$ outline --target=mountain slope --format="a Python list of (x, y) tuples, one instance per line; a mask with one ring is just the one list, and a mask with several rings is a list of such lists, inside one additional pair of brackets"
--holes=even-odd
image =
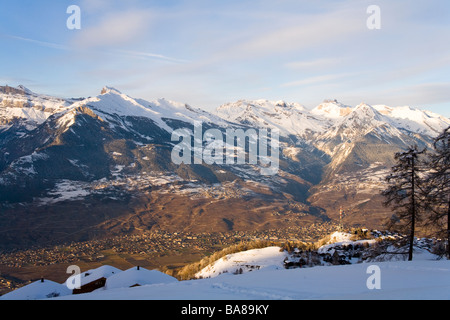
[[(364, 103), (352, 108), (335, 100), (327, 100), (310, 111), (303, 108), (290, 108), (290, 113), (284, 119), (269, 112), (262, 112), (267, 108), (275, 108), (278, 102), (257, 101), (241, 101), (219, 107), (217, 113), (231, 120), (248, 123), (261, 128), (268, 127), (278, 127), (282, 135), (292, 137), (283, 151), (285, 155), (295, 159), (302, 155), (310, 156), (306, 150), (314, 149), (316, 154), (322, 153), (322, 158), (329, 158), (321, 165), (321, 179), (309, 189), (309, 201), (313, 206), (324, 208), (327, 215), (333, 219), (338, 219), (340, 206), (344, 207), (347, 213), (345, 221), (349, 223), (374, 223), (381, 227), (380, 223), (386, 216), (386, 208), (382, 207), (379, 191), (383, 186), (383, 179), (394, 162), (394, 154), (416, 144), (420, 147), (429, 146), (434, 136), (450, 125), (449, 119), (430, 112), (406, 107), (371, 106)], [(260, 105), (259, 112), (254, 111)], [(299, 163), (305, 163), (305, 157)], [(295, 125), (290, 125), (291, 119)]]
[(5, 235), (1, 246), (27, 246), (32, 244), (87, 239), (95, 237), (137, 232), (158, 228), (174, 231), (181, 230), (199, 232), (243, 230), (280, 227), (285, 218), (273, 214), (288, 210), (294, 213), (290, 219), (298, 223), (323, 219), (307, 214), (309, 207), (305, 202), (312, 179), (318, 181), (317, 173), (309, 173), (307, 163), (297, 169), (288, 158), (281, 161), (280, 175), (273, 177), (260, 176), (258, 165), (174, 164), (171, 160), (172, 149), (176, 143), (171, 141), (171, 132), (181, 127), (193, 131), (193, 120), (203, 120), (203, 132), (212, 127), (222, 131), (247, 127), (229, 122), (207, 112), (181, 104), (161, 99), (151, 102), (131, 98), (112, 88), (104, 88), (98, 97), (74, 100), (68, 107), (57, 109), (33, 129), (22, 134), (0, 131), (0, 138), (7, 134), (12, 136), (0, 148), (3, 155), (0, 159), (0, 193), (1, 217), (0, 231)]
[[(379, 192), (380, 180), (392, 163), (394, 153), (414, 143), (424, 146), (431, 142), (431, 134), (450, 124), (450, 119), (414, 109), (401, 119), (396, 108), (362, 105), (353, 108), (331, 100), (310, 111), (297, 103), (243, 100), (221, 106), (214, 114), (184, 104), (163, 99), (147, 101), (130, 97), (113, 88), (105, 87), (98, 96), (84, 99), (60, 99), (34, 93), (25, 88), (0, 87), (0, 207), (0, 230), (5, 236), (1, 246), (28, 245), (44, 242), (77, 240), (126, 233), (142, 232), (156, 228), (197, 232), (267, 229), (335, 220), (342, 205), (347, 210), (347, 223), (371, 222), (376, 228), (388, 212), (380, 206)], [(273, 176), (261, 176), (261, 164), (176, 164), (171, 160), (173, 148), (179, 141), (172, 141), (172, 133), (179, 128), (194, 133), (194, 121), (202, 121), (202, 137), (207, 129), (216, 129), (224, 137), (227, 130), (276, 129), (280, 132), (280, 155), (278, 173)], [(410, 130), (419, 127), (424, 129), (416, 132)], [(190, 146), (196, 147), (193, 138)]]

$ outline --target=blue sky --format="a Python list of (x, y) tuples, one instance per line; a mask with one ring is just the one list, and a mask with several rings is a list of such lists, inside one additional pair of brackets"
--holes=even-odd
[[(114, 87), (131, 96), (151, 100), (162, 97), (210, 110), (224, 103), (244, 99), (265, 99), (298, 102), (312, 109), (326, 99), (334, 99), (353, 106), (363, 102), (370, 104), (408, 105), (450, 116), (450, 2), (446, 0), (385, 1), (325, 0), (306, 1), (296, 0), (227, 0), (146, 1), (94, 0), (27, 1), (23, 0), (0, 0), (0, 84), (17, 85), (22, 84), (34, 91), (63, 97), (96, 96), (105, 85)], [(75, 4), (81, 8), (81, 30), (69, 30), (66, 26), (68, 6)], [(366, 10), (371, 4), (380, 7), (381, 30), (370, 30), (365, 23), (370, 16)]]

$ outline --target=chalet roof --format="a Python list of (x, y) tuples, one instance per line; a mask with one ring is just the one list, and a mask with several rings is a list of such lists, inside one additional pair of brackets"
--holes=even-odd
[(123, 271), (110, 277), (106, 279), (106, 289), (123, 288), (139, 285), (141, 286), (144, 285), (156, 284), (169, 283), (178, 281), (177, 279), (159, 271), (155, 270), (150, 270), (140, 267), (134, 267), (124, 271)]
[(60, 284), (50, 280), (42, 279), (15, 290), (4, 295), (0, 297), (0, 300), (34, 300), (45, 299), (58, 296), (63, 296), (72, 294), (72, 290), (69, 290), (65, 284)]
[(108, 265), (104, 265), (98, 268), (89, 270), (85, 272), (81, 273), (81, 284), (82, 286), (92, 282), (101, 278), (108, 278), (112, 276), (121, 272), (123, 271), (119, 269)]

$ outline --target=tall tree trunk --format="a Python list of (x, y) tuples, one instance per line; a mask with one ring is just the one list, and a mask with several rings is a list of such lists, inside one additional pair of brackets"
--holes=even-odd
[(411, 179), (412, 189), (411, 194), (412, 192), (411, 199), (411, 224), (409, 249), (409, 253), (408, 260), (412, 262), (413, 256), (413, 247), (414, 243), (415, 225), (416, 211), (415, 190), (415, 164), (414, 157), (412, 157), (411, 160), (412, 163), (411, 168), (411, 172), (412, 176)]
[(448, 196), (447, 221), (447, 259), (450, 260), (450, 193)]
[[(447, 224), (447, 257), (449, 261), (450, 259), (450, 194), (449, 192), (448, 197)], [(447, 136), (447, 151), (450, 147), (450, 136)], [(448, 167), (449, 163), (448, 162), (448, 154), (445, 162), (447, 167)], [(449, 176), (445, 175), (445, 179), (444, 181), (448, 179), (448, 177)], [(448, 133), (448, 129), (444, 132)]]

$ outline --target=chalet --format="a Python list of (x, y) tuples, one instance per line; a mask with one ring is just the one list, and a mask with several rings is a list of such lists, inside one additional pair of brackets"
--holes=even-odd
[(104, 265), (96, 269), (90, 270), (80, 274), (81, 278), (81, 288), (73, 290), (73, 294), (77, 294), (88, 293), (103, 287), (105, 286), (107, 278), (116, 274), (117, 274), (123, 271), (116, 268), (108, 265)]

